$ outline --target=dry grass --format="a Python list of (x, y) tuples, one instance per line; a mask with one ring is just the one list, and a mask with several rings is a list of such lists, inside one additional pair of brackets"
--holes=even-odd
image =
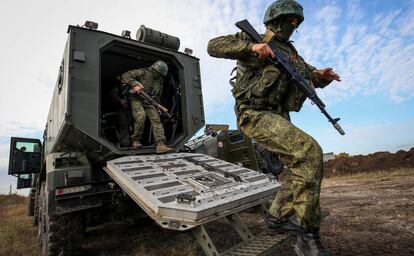
[(366, 172), (349, 175), (345, 175), (329, 177), (330, 178), (324, 178), (323, 183), (324, 186), (327, 182), (328, 184), (332, 181), (343, 180), (374, 180), (391, 178), (396, 177), (410, 177), (414, 176), (414, 168), (394, 168), (396, 169), (388, 170), (381, 170), (373, 172)]
[(0, 195), (0, 255), (4, 256), (34, 255), (39, 255), (38, 244), (36, 239), (37, 229), (31, 223), (31, 218), (27, 216), (27, 209), (28, 199), (29, 198), (17, 195)]

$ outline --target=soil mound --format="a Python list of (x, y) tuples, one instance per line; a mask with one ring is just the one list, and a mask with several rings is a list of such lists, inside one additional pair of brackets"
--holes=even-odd
[(329, 161), (324, 164), (324, 176), (327, 177), (343, 175), (347, 175), (359, 173), (364, 172), (368, 172), (385, 170), (385, 171), (398, 168), (405, 168), (414, 167), (414, 148), (412, 148), (408, 151), (401, 150), (395, 153), (385, 152), (377, 152), (372, 154), (366, 155), (360, 155), (345, 157), (340, 157)]

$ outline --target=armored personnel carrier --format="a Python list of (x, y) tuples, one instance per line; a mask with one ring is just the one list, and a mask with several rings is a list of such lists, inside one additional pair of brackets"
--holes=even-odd
[(204, 130), (204, 134), (188, 141), (184, 146), (193, 152), (206, 154), (213, 157), (237, 164), (241, 164), (245, 167), (267, 174), (271, 174), (277, 178), (281, 174), (284, 169), (284, 164), (276, 155), (247, 137), (239, 130), (229, 129), (229, 125), (221, 124), (207, 124)]
[[(129, 31), (123, 31), (120, 36), (97, 30), (97, 24), (88, 21), (84, 26), (68, 26), (68, 36), (55, 87), (42, 141), (35, 139), (12, 137), (11, 142), (9, 168), (9, 174), (18, 177), (18, 188), (31, 188), (29, 212), (39, 230), (38, 234), (42, 245), (42, 255), (78, 255), (80, 248), (80, 240), (86, 227), (113, 220), (149, 216), (162, 227), (179, 231), (192, 229), (207, 255), (220, 255), (202, 225), (225, 216), (234, 226), (246, 243), (236, 250), (242, 251), (257, 250), (261, 252), (269, 249), (283, 237), (275, 237), (266, 240), (254, 239), (236, 213), (261, 204), (272, 198), (280, 186), (272, 177), (254, 170), (252, 163), (235, 159), (232, 163), (191, 150), (182, 150), (185, 143), (201, 128), (205, 125), (199, 59), (191, 55), (189, 50), (178, 52), (180, 42), (178, 38), (143, 26), (137, 32), (136, 39), (131, 39)], [(176, 152), (162, 155), (155, 154), (155, 147), (150, 124), (147, 119), (139, 150), (120, 144), (119, 115), (109, 97), (111, 90), (119, 85), (118, 76), (129, 70), (149, 66), (158, 59), (167, 63), (169, 72), (164, 80), (160, 104), (167, 108), (171, 117), (163, 120), (168, 146), (173, 147)]]

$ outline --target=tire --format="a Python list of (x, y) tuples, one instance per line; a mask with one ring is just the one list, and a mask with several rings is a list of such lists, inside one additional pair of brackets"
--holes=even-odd
[(43, 183), (40, 195), (39, 230), (38, 235), (41, 242), (42, 256), (58, 256), (79, 255), (81, 251), (80, 243), (82, 238), (83, 230), (83, 221), (81, 213), (72, 213), (57, 215), (49, 215), (47, 210), (47, 192)]
[(35, 197), (36, 191), (32, 189), (31, 188), (29, 195), (29, 200), (28, 209), (28, 213), (27, 211), (28, 216), (34, 216), (35, 202)]
[(44, 200), (44, 192), (45, 182), (42, 182), (40, 188), (40, 190), (38, 194), (38, 198), (37, 202), (38, 208), (37, 216), (38, 228), (37, 238), (40, 243), (43, 244), (42, 242), (43, 240), (43, 233), (45, 229), (44, 224), (45, 226), (45, 223), (43, 213), (45, 212)]
[(34, 209), (33, 213), (32, 222), (34, 226), (37, 226), (39, 221), (39, 197), (40, 197), (39, 193), (36, 192), (38, 191), (36, 191), (34, 199)]

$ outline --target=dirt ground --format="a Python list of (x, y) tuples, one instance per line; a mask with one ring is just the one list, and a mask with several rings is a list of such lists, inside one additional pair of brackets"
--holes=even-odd
[[(414, 255), (414, 169), (403, 169), (398, 171), (388, 172), (372, 173), (330, 178), (324, 181), (321, 196), (321, 206), (329, 211), (330, 215), (322, 222), (321, 233), (323, 242), (333, 255)], [(186, 233), (164, 230), (148, 219), (132, 225), (122, 224), (109, 224), (88, 230), (82, 246), (84, 255), (203, 255), (202, 251), (190, 232)], [(6, 204), (0, 201), (1, 224), (0, 229), (0, 255), (36, 255), (40, 252), (36, 246), (36, 228), (31, 226), (30, 218), (24, 216), (25, 200), (19, 200), (15, 206), (11, 205), (10, 201)], [(221, 251), (230, 247), (239, 240), (236, 235), (225, 221), (217, 221), (208, 225), (208, 230)], [(262, 231), (263, 223), (262, 218), (257, 213), (243, 213), (242, 217), (254, 233)], [(293, 242), (280, 249), (279, 255), (294, 255), (292, 248)]]
[(384, 173), (368, 175), (359, 175), (349, 178), (339, 177), (326, 180), (323, 187), (321, 199), (322, 207), (328, 208), (331, 214), (324, 222), (321, 229), (324, 242), (333, 255), (414, 255), (414, 170), (403, 170), (392, 173)]

